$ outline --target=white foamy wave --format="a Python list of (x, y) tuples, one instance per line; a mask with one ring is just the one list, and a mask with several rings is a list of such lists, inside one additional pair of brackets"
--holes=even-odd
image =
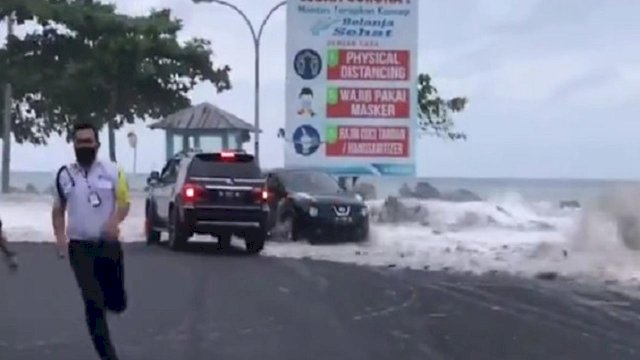
[[(423, 223), (440, 232), (459, 231), (482, 228), (498, 228), (525, 231), (534, 230), (551, 230), (566, 227), (570, 221), (570, 213), (552, 208), (547, 204), (542, 205), (528, 204), (520, 196), (513, 195), (506, 197), (487, 201), (471, 202), (454, 202), (435, 200), (401, 199), (399, 200), (403, 207), (414, 213), (420, 213), (421, 217), (419, 222)], [(377, 200), (368, 202), (374, 221), (384, 222), (382, 215), (388, 210), (384, 200)]]
[[(54, 241), (51, 219), (52, 197), (42, 195), (20, 194), (13, 194), (0, 196), (0, 217), (11, 242), (50, 242)], [(142, 194), (133, 194), (132, 205), (129, 216), (122, 224), (121, 231), (124, 241), (140, 241), (144, 239), (144, 199)]]
[(575, 272), (587, 273), (611, 279), (637, 282), (640, 278), (640, 224), (640, 187), (619, 187), (603, 194), (603, 196), (585, 209), (575, 223), (567, 238), (567, 247), (570, 251), (570, 256), (564, 267), (570, 268)]
[[(423, 208), (427, 223), (407, 222), (400, 224), (373, 223), (372, 238), (368, 243), (315, 246), (303, 243), (269, 242), (264, 252), (266, 256), (319, 259), (359, 264), (405, 267), (420, 269), (446, 269), (475, 272), (500, 271), (530, 276), (542, 272), (553, 272), (570, 277), (627, 282), (636, 282), (640, 277), (640, 254), (621, 240), (615, 219), (621, 214), (640, 214), (640, 206), (636, 206), (631, 199), (640, 198), (627, 190), (604, 197), (600, 202), (581, 211), (560, 210), (548, 203), (528, 203), (520, 197), (512, 195), (491, 199), (485, 202), (458, 203), (439, 201), (402, 200), (406, 206)], [(50, 213), (51, 202), (49, 197), (26, 195), (12, 195), (0, 197), (0, 215), (11, 241), (53, 242)], [(123, 241), (143, 241), (144, 197), (134, 196), (131, 214), (122, 227)], [(383, 201), (371, 201), (372, 214), (383, 209)]]

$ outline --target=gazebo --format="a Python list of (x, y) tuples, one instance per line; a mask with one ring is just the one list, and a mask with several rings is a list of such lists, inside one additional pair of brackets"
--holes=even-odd
[(167, 160), (179, 152), (194, 149), (200, 149), (204, 151), (241, 150), (244, 144), (250, 140), (250, 133), (255, 133), (256, 130), (254, 126), (234, 115), (214, 105), (205, 102), (192, 107), (181, 110), (149, 126), (150, 129), (160, 129), (165, 131), (166, 137), (166, 154)]

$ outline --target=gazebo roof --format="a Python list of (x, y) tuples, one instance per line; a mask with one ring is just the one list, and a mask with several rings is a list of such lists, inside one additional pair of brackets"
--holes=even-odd
[(252, 132), (256, 130), (254, 126), (234, 115), (212, 104), (205, 102), (179, 111), (170, 115), (159, 121), (150, 125), (148, 127), (152, 129), (175, 130), (244, 130)]

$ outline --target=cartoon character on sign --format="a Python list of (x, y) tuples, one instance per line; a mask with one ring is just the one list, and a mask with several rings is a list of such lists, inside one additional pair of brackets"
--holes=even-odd
[(297, 113), (298, 115), (312, 117), (316, 115), (313, 109), (313, 103), (314, 95), (312, 89), (307, 87), (303, 87), (299, 93), (300, 107)]

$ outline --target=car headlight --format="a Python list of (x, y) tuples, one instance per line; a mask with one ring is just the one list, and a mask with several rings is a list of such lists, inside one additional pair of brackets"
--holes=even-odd
[(362, 201), (360, 202), (364, 201), (363, 197), (359, 194), (355, 194), (355, 198), (359, 201)]
[(367, 206), (363, 206), (361, 209), (361, 215), (363, 216), (367, 216), (368, 214), (368, 208)]
[(318, 216), (318, 208), (314, 207), (315, 206), (310, 206), (308, 210), (308, 212), (311, 217), (314, 217)]
[(296, 197), (299, 199), (309, 201), (313, 201), (316, 199), (311, 195), (303, 192), (299, 192), (295, 194), (295, 198)]

